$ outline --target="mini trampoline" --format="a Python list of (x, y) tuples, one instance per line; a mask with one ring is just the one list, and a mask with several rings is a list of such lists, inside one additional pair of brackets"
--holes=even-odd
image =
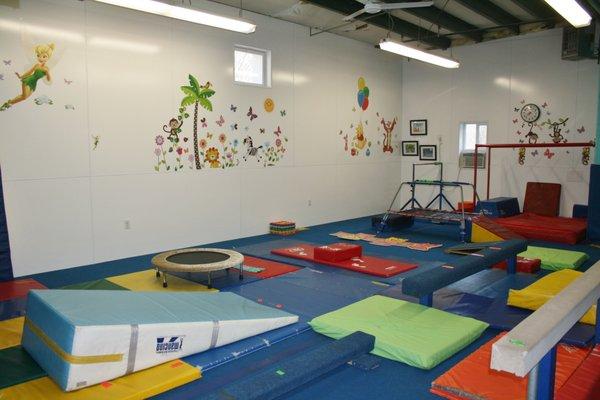
[(168, 287), (166, 272), (179, 272), (202, 272), (208, 274), (208, 288), (212, 288), (211, 283), (211, 272), (221, 270), (227, 270), (230, 268), (239, 268), (239, 279), (243, 280), (243, 263), (244, 259), (243, 255), (235, 251), (223, 249), (209, 248), (191, 248), (168, 251), (154, 256), (151, 263), (155, 267), (157, 279), (162, 273), (163, 279), (163, 287)]

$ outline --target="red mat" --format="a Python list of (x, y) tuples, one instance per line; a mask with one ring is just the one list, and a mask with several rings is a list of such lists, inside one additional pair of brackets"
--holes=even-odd
[[(531, 259), (523, 257), (517, 256), (517, 272), (534, 273), (540, 270), (541, 264), (541, 259)], [(493, 268), (501, 269), (506, 270), (507, 268), (507, 262), (506, 260), (494, 265)]]
[(258, 273), (254, 273), (246, 271), (244, 273), (264, 279), (273, 277), (296, 271), (300, 268), (285, 264), (244, 255), (244, 265), (254, 267), (263, 268), (264, 270)]
[[(497, 371), (490, 369), (491, 354), (492, 344), (502, 337), (506, 332), (500, 334), (469, 355), (445, 373), (432, 382), (431, 392), (445, 398), (453, 400), (464, 399), (506, 400), (525, 399), (527, 390), (528, 377), (521, 378), (509, 373)], [(590, 348), (579, 348), (559, 343), (557, 353), (557, 360), (555, 380), (555, 394), (559, 391), (585, 359), (590, 352)]]
[(30, 289), (46, 289), (46, 287), (33, 279), (20, 279), (18, 280), (7, 281), (5, 282), (0, 282), (0, 301), (2, 301), (26, 296)]
[(322, 260), (315, 260), (314, 255), (314, 250), (315, 246), (304, 244), (291, 247), (271, 250), (273, 254), (298, 259), (309, 261), (334, 267), (346, 269), (366, 274), (382, 277), (389, 277), (417, 268), (418, 264), (410, 264), (388, 259), (377, 258), (364, 255), (360, 258), (354, 258), (343, 261), (333, 262)]
[(555, 400), (575, 400), (600, 399), (600, 345), (596, 345), (594, 349), (571, 376), (567, 382), (556, 392)]
[(498, 218), (493, 221), (529, 239), (543, 240), (562, 243), (575, 244), (586, 237), (587, 221), (584, 219), (557, 217), (550, 217), (529, 213), (524, 213), (519, 215), (505, 218)]

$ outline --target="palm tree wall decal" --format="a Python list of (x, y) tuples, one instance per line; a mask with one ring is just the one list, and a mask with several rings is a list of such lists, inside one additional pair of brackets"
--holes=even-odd
[(194, 103), (193, 139), (194, 155), (196, 169), (201, 169), (202, 165), (200, 161), (198, 145), (198, 105), (209, 111), (212, 111), (212, 103), (207, 99), (215, 94), (215, 91), (211, 89), (211, 83), (207, 81), (205, 85), (201, 86), (198, 81), (193, 75), (189, 74), (189, 86), (181, 86), (181, 89), (185, 96), (181, 101), (181, 112)]

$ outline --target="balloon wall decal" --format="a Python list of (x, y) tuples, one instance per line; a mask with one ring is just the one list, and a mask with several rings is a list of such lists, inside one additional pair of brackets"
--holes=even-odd
[(367, 109), (369, 104), (368, 95), (369, 97), (369, 89), (366, 85), (365, 83), (365, 79), (361, 76), (358, 80), (358, 84), (357, 101), (359, 106), (363, 111)]

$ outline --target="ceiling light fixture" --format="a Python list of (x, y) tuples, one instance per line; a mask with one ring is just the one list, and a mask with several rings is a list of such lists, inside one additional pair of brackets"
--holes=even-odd
[(590, 15), (586, 12), (584, 8), (579, 5), (576, 0), (544, 0), (549, 5), (558, 13), (576, 28), (584, 27), (590, 25), (592, 19)]
[(407, 57), (446, 68), (459, 68), (460, 63), (454, 60), (442, 57), (426, 52), (389, 40), (384, 40), (380, 42), (379, 47), (384, 50), (403, 56)]
[(95, 0), (95, 1), (154, 14), (195, 23), (246, 34), (252, 33), (256, 30), (256, 25), (250, 22), (241, 19), (226, 17), (202, 11), (170, 5), (154, 0)]

